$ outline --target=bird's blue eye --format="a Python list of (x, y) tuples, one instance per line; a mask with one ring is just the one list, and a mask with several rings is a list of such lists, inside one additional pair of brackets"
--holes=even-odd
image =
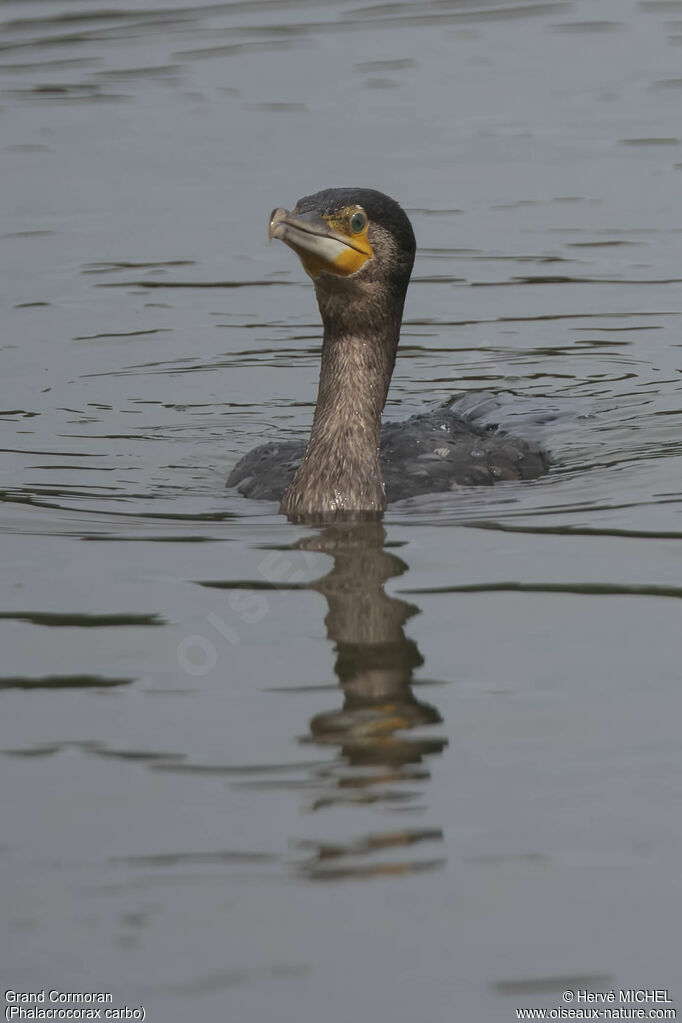
[(358, 211), (351, 216), (350, 221), (350, 225), (351, 229), (354, 233), (358, 233), (364, 230), (367, 225), (367, 217), (364, 212)]

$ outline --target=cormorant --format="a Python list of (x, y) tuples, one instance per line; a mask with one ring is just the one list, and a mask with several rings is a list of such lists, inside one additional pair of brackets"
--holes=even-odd
[(259, 446), (240, 460), (226, 481), (248, 498), (281, 500), (280, 511), (294, 521), (379, 516), (388, 501), (451, 489), (454, 484), (474, 485), (539, 477), (548, 467), (547, 457), (539, 447), (505, 433), (468, 422), (446, 405), (400, 422), (380, 425), (395, 360), (405, 297), (417, 246), (410, 220), (396, 201), (376, 190), (358, 188), (326, 189), (299, 200), (291, 212), (278, 207), (271, 214), (268, 237), (281, 239), (296, 252), (314, 284), (323, 326), (323, 336), (318, 396), (309, 442), (272, 442)]

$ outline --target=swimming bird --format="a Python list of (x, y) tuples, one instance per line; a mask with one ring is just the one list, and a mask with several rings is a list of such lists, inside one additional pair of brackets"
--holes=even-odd
[(538, 446), (465, 420), (447, 404), (403, 421), (380, 424), (397, 352), (405, 298), (417, 245), (410, 220), (396, 201), (376, 190), (360, 188), (332, 188), (299, 199), (292, 211), (277, 207), (270, 216), (269, 237), (281, 240), (295, 251), (314, 285), (323, 326), (319, 389), (309, 442), (271, 442), (254, 449), (240, 460), (226, 481), (247, 497), (281, 501), (280, 511), (293, 521), (378, 517), (389, 502), (420, 494), (450, 490), (455, 485), (491, 484), (499, 480), (533, 479), (547, 470), (547, 457)]

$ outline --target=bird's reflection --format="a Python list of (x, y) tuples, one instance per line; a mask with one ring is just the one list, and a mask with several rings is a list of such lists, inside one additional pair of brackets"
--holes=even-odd
[[(421, 787), (415, 792), (415, 783), (430, 778), (423, 758), (442, 752), (447, 740), (409, 732), (442, 721), (436, 708), (416, 698), (412, 688), (413, 671), (424, 662), (415, 642), (404, 635), (405, 624), (419, 609), (384, 592), (384, 583), (408, 570), (405, 562), (385, 548), (385, 529), (380, 521), (355, 523), (341, 522), (326, 526), (321, 532), (297, 542), (298, 549), (329, 554), (334, 564), (326, 575), (308, 585), (326, 598), (328, 609), (326, 617), (327, 635), (336, 648), (335, 671), (344, 694), (343, 707), (314, 715), (304, 741), (338, 748), (341, 757), (325, 771), (328, 783), (313, 804), (316, 809), (329, 805), (374, 803), (395, 810), (418, 811)], [(441, 864), (441, 860), (391, 861), (367, 865), (367, 854), (442, 838), (439, 828), (391, 830), (339, 845), (315, 844), (304, 869), (312, 876), (328, 878), (423, 869)], [(339, 866), (346, 859), (362, 857), (362, 864)]]

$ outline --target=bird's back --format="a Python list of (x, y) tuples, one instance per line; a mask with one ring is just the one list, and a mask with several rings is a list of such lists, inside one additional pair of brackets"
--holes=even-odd
[[(491, 485), (500, 481), (533, 479), (545, 474), (549, 464), (547, 456), (539, 446), (491, 427), (480, 426), (467, 420), (447, 406), (411, 417), (407, 421), (382, 423), (380, 452), (382, 473), (388, 503), (423, 494), (447, 491), (455, 485)], [(252, 499), (279, 500), (292, 480), (305, 451), (305, 442), (271, 442), (254, 449), (239, 461), (227, 481), (227, 487), (237, 487), (240, 493)]]

